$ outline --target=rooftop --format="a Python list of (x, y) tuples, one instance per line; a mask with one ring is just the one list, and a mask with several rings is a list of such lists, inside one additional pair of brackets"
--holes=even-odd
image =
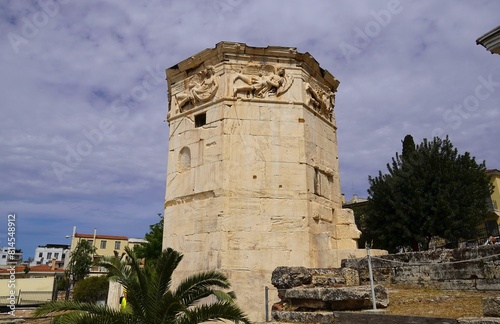
[(500, 54), (500, 26), (497, 26), (497, 27), (491, 30), (477, 39), (476, 42), (477, 45), (481, 45), (484, 47), (493, 54)]
[(66, 244), (48, 244), (44, 245), (40, 245), (37, 247), (42, 248), (56, 248), (69, 249), (70, 246)]
[(90, 239), (94, 239), (94, 237), (97, 239), (101, 239), (120, 240), (128, 240), (128, 237), (124, 236), (105, 235), (101, 234), (95, 234), (97, 235), (91, 234), (77, 233), (76, 232), (75, 237), (80, 238)]
[[(66, 270), (59, 268), (52, 269), (51, 266), (46, 265), (44, 264), (40, 264), (42, 265), (30, 266), (29, 267), (30, 270), (29, 273), (46, 273), (63, 272)], [(15, 266), (15, 272), (18, 273), (24, 273), (25, 267), (24, 265), (20, 266)], [(5, 269), (0, 269), (0, 274), (6, 273), (10, 273), (8, 267), (7, 269), (3, 268)]]

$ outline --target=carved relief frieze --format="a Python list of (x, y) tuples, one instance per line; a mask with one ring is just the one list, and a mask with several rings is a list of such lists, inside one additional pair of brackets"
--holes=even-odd
[(233, 97), (237, 97), (240, 93), (248, 98), (258, 98), (279, 97), (289, 89), (293, 82), (293, 77), (287, 73), (283, 67), (266, 64), (267, 65), (249, 66), (245, 66), (238, 72), (233, 80)]
[(331, 121), (333, 118), (333, 114), (335, 103), (335, 95), (334, 90), (330, 89), (325, 89), (313, 83), (305, 82), (305, 90), (310, 100), (306, 103), (319, 113)]
[(181, 112), (189, 109), (201, 103), (207, 102), (213, 99), (219, 87), (219, 79), (216, 75), (213, 67), (211, 66), (197, 73), (184, 81), (184, 89), (174, 95), (176, 108), (176, 112)]

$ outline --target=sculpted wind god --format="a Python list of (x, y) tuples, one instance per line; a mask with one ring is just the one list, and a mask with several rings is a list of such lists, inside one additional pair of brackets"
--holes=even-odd
[(176, 95), (175, 96), (179, 110), (182, 110), (184, 106), (190, 104), (194, 106), (198, 103), (206, 102), (212, 99), (217, 91), (219, 84), (216, 78), (215, 73), (213, 67), (209, 67), (202, 71), (201, 71), (191, 78), (189, 82), (186, 90)]
[(309, 83), (305, 83), (305, 89), (306, 93), (310, 96), (309, 101), (309, 105), (313, 107), (317, 111), (326, 117), (332, 120), (335, 103), (335, 93), (331, 90), (325, 90), (317, 86), (313, 86)]
[[(290, 76), (285, 74), (284, 68), (278, 67), (275, 72), (275, 67), (271, 65), (260, 66), (258, 71), (253, 74), (249, 71), (251, 73), (244, 73), (246, 74), (239, 73), (235, 78), (233, 82), (235, 85), (233, 91), (233, 96), (236, 97), (238, 93), (245, 93), (247, 97), (258, 98), (264, 98), (275, 95), (275, 96), (279, 96), (287, 91), (293, 83), (293, 78)], [(236, 84), (238, 80), (241, 80), (243, 84), (238, 86)]]

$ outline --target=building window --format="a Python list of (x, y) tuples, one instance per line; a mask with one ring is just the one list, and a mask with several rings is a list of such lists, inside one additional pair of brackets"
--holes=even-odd
[(59, 257), (59, 253), (54, 253), (54, 256), (57, 260)]
[(6, 257), (6, 255), (4, 253), (2, 256), (2, 259), (5, 259)]
[(52, 256), (52, 252), (48, 252), (47, 255), (47, 259), (51, 259)]
[(191, 166), (191, 158), (190, 149), (187, 147), (183, 147), (180, 151), (178, 161), (178, 170), (179, 172), (183, 172), (189, 170)]
[(115, 248), (114, 246), (115, 250), (119, 250), (120, 248), (121, 242), (119, 241), (115, 241)]
[(93, 244), (93, 240), (88, 240), (88, 242), (90, 246), (95, 246)]
[(498, 236), (500, 235), (499, 227), (496, 221), (491, 221), (491, 220), (486, 222), (486, 227), (487, 235)]
[(200, 127), (205, 125), (206, 123), (206, 113), (202, 113), (195, 116), (195, 127)]
[(38, 257), (41, 258), (43, 257), (43, 253), (41, 252), (39, 252)]
[(106, 242), (106, 240), (102, 240), (100, 244), (100, 248), (102, 249), (106, 249), (107, 240)]

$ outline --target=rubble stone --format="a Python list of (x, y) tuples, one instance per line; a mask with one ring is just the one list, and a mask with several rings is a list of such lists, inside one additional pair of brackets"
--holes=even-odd
[(483, 312), (484, 316), (495, 317), (500, 317), (500, 297), (490, 297), (486, 298), (483, 298), (482, 301)]

